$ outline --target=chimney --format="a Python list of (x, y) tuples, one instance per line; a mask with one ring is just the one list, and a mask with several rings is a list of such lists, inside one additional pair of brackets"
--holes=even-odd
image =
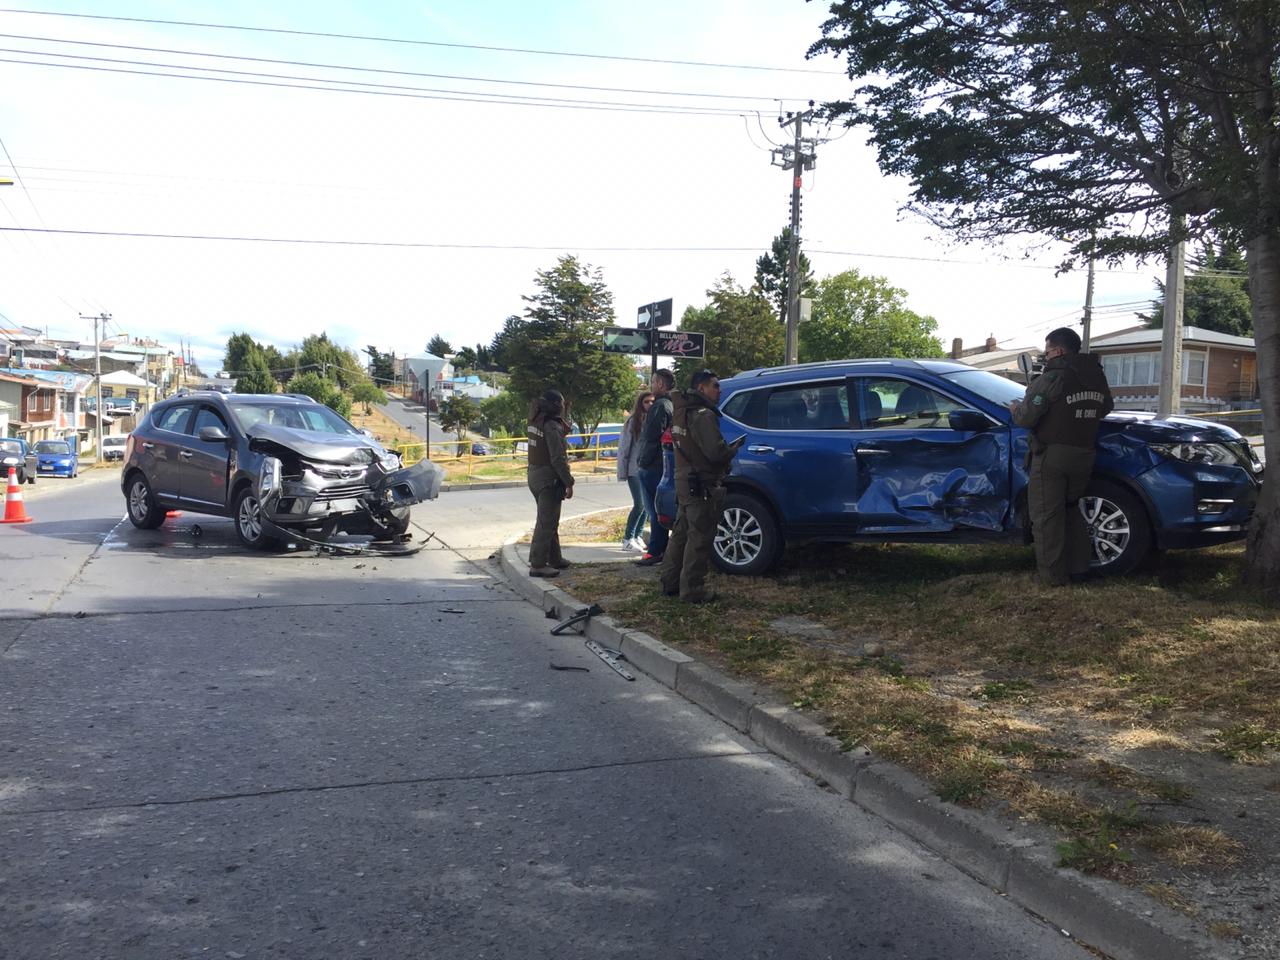
[(985, 346), (985, 351), (989, 353), (994, 352), (998, 349), (998, 343), (993, 334), (987, 338)]
[(963, 343), (962, 338), (953, 338), (951, 353), (952, 359), (958, 359), (962, 357), (963, 353)]

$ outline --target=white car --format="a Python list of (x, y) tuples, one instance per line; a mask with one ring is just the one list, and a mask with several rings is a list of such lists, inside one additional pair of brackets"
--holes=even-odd
[(128, 435), (122, 436), (108, 436), (103, 438), (102, 445), (102, 454), (104, 460), (123, 460), (128, 440)]

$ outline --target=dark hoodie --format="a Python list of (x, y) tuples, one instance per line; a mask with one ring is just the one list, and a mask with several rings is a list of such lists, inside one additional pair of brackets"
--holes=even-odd
[(1029, 385), (1023, 400), (1013, 410), (1014, 424), (1031, 429), (1041, 450), (1052, 443), (1093, 449), (1101, 420), (1113, 409), (1114, 405), (1104, 372), (1098, 357), (1090, 353), (1065, 354), (1047, 362), (1043, 373)]

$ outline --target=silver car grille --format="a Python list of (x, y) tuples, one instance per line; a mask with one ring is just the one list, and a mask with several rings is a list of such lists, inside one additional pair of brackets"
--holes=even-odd
[(370, 493), (370, 486), (362, 480), (354, 482), (341, 484), (327, 485), (315, 496), (315, 502), (324, 502), (361, 497)]

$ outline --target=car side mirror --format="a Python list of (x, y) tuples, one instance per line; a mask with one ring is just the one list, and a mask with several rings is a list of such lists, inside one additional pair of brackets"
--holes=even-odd
[(960, 432), (983, 432), (991, 427), (991, 422), (987, 415), (976, 409), (958, 409), (949, 412), (949, 425), (952, 430)]
[(220, 426), (203, 426), (198, 432), (198, 436), (201, 441), (208, 442), (224, 442), (229, 439), (227, 434)]
[(1033, 369), (1034, 359), (1031, 354), (1027, 352), (1023, 352), (1018, 355), (1017, 362), (1019, 368), (1026, 377), (1030, 378)]

